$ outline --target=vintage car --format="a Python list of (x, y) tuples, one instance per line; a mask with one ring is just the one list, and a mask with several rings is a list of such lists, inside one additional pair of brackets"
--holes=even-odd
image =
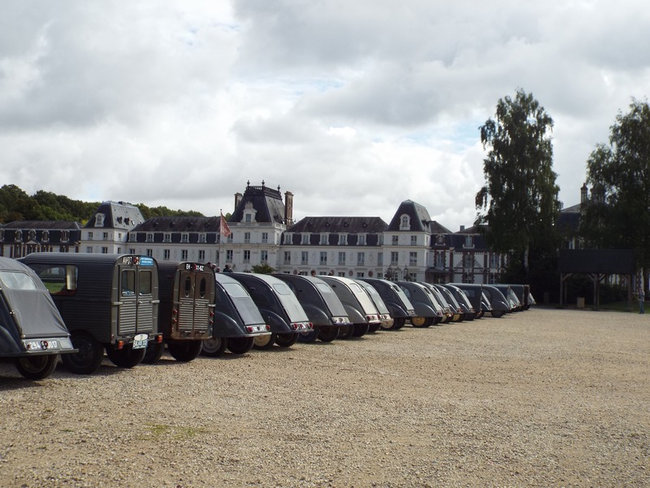
[(526, 284), (508, 284), (517, 297), (521, 305), (521, 309), (529, 309), (531, 305), (534, 301), (530, 292), (530, 285)]
[(524, 308), (519, 298), (513, 289), (510, 284), (494, 284), (493, 286), (499, 290), (503, 295), (506, 299), (508, 303), (510, 308), (509, 312), (514, 312), (523, 310)]
[(461, 306), (454, 296), (452, 292), (446, 288), (441, 284), (432, 284), (440, 293), (442, 295), (449, 305), (453, 314), (451, 321), (454, 322), (458, 322), (462, 321), (466, 319), (466, 313)]
[(397, 283), (404, 292), (415, 309), (415, 316), (411, 317), (410, 321), (412, 326), (417, 328), (428, 327), (441, 322), (443, 318), (443, 314), (439, 306), (430, 289), (422, 283), (410, 281), (399, 281)]
[(455, 283), (456, 286), (464, 290), (468, 297), (479, 296), (479, 292), (482, 300), (485, 304), (484, 309), (486, 313), (490, 313), (491, 316), (497, 318), (502, 316), (506, 313), (510, 311), (510, 305), (500, 290), (493, 285), (485, 284), (477, 284)]
[(437, 309), (441, 311), (442, 315), (441, 323), (447, 323), (453, 320), (455, 316), (453, 308), (443, 294), (437, 287), (430, 283), (420, 282), (423, 285), (428, 288), (431, 292), (431, 294), (438, 306)]
[(451, 284), (443, 284), (442, 286), (449, 290), (452, 294), (463, 310), (465, 320), (473, 320), (476, 318), (480, 318), (482, 315), (480, 307), (480, 301), (477, 303), (478, 307), (475, 307), (473, 303), (469, 299), (465, 292), (459, 288)]
[(270, 327), (272, 334), (255, 337), (254, 346), (259, 349), (269, 349), (274, 343), (281, 347), (290, 347), (296, 342), (300, 333), (308, 333), (313, 331), (313, 325), (295, 295), (285, 282), (273, 276), (264, 274), (235, 272), (228, 274), (244, 286), (257, 306), (264, 320)]
[(389, 312), (393, 319), (393, 323), (392, 330), (397, 330), (403, 327), (407, 321), (416, 315), (414, 307), (402, 289), (396, 284), (388, 280), (376, 278), (361, 278), (360, 280), (369, 283), (379, 294), (388, 308)]
[(271, 338), (271, 326), (266, 324), (257, 306), (244, 286), (237, 280), (231, 277), (231, 273), (216, 273), (214, 277), (215, 281), (215, 298), (214, 321), (211, 338), (203, 340), (202, 355), (214, 357), (219, 356), (227, 349), (234, 354), (243, 354), (247, 352), (253, 347), (255, 338), (260, 337)]
[(372, 329), (377, 330), (381, 323), (379, 317), (379, 313), (371, 298), (355, 280), (349, 278), (336, 276), (326, 276), (322, 275), (318, 277), (330, 285), (343, 304), (350, 320), (354, 324), (344, 334), (341, 338), (357, 337), (361, 337), (367, 333)]
[(158, 264), (159, 305), (158, 322), (158, 329), (163, 335), (164, 343), (149, 342), (143, 362), (151, 364), (159, 360), (166, 346), (172, 357), (178, 361), (187, 362), (196, 358), (201, 350), (202, 341), (211, 338), (215, 304), (215, 285), (214, 272), (211, 267), (200, 263), (164, 261)]
[(298, 299), (313, 325), (314, 332), (299, 335), (299, 341), (311, 342), (317, 338), (324, 342), (330, 342), (338, 337), (341, 329), (349, 329), (352, 325), (343, 304), (330, 285), (318, 277), (306, 276), (295, 274), (278, 273), (273, 275), (287, 284)]
[(156, 262), (152, 257), (121, 254), (31, 253), (20, 260), (33, 269), (48, 289), (70, 333), (72, 344), (78, 352), (61, 356), (63, 364), (69, 371), (79, 374), (91, 374), (100, 367), (105, 350), (109, 359), (117, 366), (130, 368), (142, 362), (149, 341), (162, 342), (164, 337), (158, 331), (158, 275)]
[(372, 285), (365, 281), (358, 279), (354, 280), (367, 292), (378, 311), (381, 329), (388, 330), (394, 327), (394, 320), (387, 306), (378, 292)]
[(61, 316), (53, 302), (48, 290), (32, 269), (13, 259), (0, 257), (0, 357), (4, 361), (10, 361), (14, 363), (19, 373), (26, 378), (34, 380), (42, 379), (52, 374), (56, 367), (60, 353), (75, 353), (68, 331)]

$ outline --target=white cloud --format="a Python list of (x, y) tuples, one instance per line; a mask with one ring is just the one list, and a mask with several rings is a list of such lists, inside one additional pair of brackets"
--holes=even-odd
[(522, 88), (534, 95), (554, 119), (555, 169), (561, 189), (560, 199), (570, 206), (578, 200), (587, 158), (596, 143), (605, 142), (618, 110), (626, 110), (632, 97), (645, 98), (650, 84), (650, 53), (647, 49), (650, 14), (644, 2), (569, 1), (532, 4), (505, 0), (487, 3), (420, 0), (390, 1), (316, 2), (245, 0), (226, 2), (28, 2), (6, 1), (0, 23), (0, 182), (16, 184), (29, 193), (42, 189), (86, 200), (123, 200), (200, 211), (210, 215), (233, 209), (233, 193), (243, 191), (248, 180), (294, 192), (296, 215), (375, 215), (389, 221), (400, 202), (409, 198), (426, 206), (433, 218), (453, 230), (475, 220), (474, 195), (483, 182), (478, 126), (493, 115), (497, 100)]

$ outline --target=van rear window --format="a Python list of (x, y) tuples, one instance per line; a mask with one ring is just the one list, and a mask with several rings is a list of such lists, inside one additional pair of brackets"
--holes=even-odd
[(32, 266), (43, 283), (52, 295), (71, 295), (75, 293), (77, 289), (78, 268), (73, 265), (41, 265), (37, 264)]

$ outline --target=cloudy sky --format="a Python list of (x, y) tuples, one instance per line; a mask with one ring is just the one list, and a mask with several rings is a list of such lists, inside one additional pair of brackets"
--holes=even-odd
[(513, 96), (518, 88), (533, 94), (554, 120), (554, 165), (565, 206), (577, 204), (589, 154), (598, 142), (605, 142), (618, 111), (626, 112), (633, 97), (645, 101), (650, 87), (650, 9), (645, 1), (564, 0), (533, 2), (514, 1), (363, 0), (95, 1), (5, 0), (0, 18), (0, 184), (15, 184), (30, 194), (42, 189), (86, 201), (119, 200), (200, 212), (209, 215), (232, 211), (235, 192), (243, 192), (248, 181), (294, 192), (295, 216), (368, 215), (390, 220), (402, 200), (411, 199), (425, 206), (433, 219), (454, 230), (475, 220), (474, 196), (483, 183), (483, 151), (477, 128), (493, 115), (499, 98)]

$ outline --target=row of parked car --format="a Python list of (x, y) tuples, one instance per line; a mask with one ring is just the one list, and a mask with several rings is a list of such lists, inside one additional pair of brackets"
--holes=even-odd
[(488, 313), (495, 317), (529, 307), (533, 302), (527, 285), (432, 284), (406, 281), (396, 282), (373, 278), (353, 279), (335, 276), (306, 276), (286, 274), (217, 273), (208, 265), (194, 262), (160, 263), (147, 256), (100, 254), (33, 253), (19, 260), (0, 258), (0, 357), (14, 361), (19, 372), (29, 379), (43, 379), (53, 372), (60, 357), (65, 368), (74, 373), (91, 374), (99, 368), (105, 354), (116, 366), (130, 368), (142, 362), (153, 364), (159, 360), (165, 349), (178, 361), (191, 361), (199, 355), (219, 356), (226, 350), (240, 355), (254, 348), (289, 347), (297, 341), (330, 341), (362, 336), (380, 329), (399, 329), (407, 323), (415, 327), (479, 318)]

